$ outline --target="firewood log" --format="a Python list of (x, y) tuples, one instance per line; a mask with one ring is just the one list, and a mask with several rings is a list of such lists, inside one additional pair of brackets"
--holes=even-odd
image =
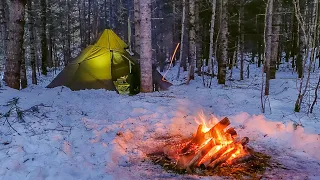
[(234, 128), (230, 128), (224, 133), (226, 134), (230, 134), (232, 138), (236, 138), (237, 134), (237, 133)]
[(218, 136), (217, 132), (221, 132), (219, 133), (223, 132), (223, 128), (224, 129), (228, 126), (230, 125), (230, 120), (226, 117), (224, 118), (220, 121), (207, 132), (205, 133), (205, 137), (209, 136), (212, 137), (218, 137)]
[(233, 154), (240, 148), (242, 148), (239, 146), (243, 146), (245, 145), (249, 142), (249, 138), (247, 137), (242, 138), (238, 143), (237, 142), (234, 148), (230, 152), (226, 153), (218, 158), (208, 165), (208, 166), (212, 168), (216, 168), (219, 165), (226, 162), (232, 155)]
[(230, 164), (237, 164), (248, 161), (252, 158), (254, 157), (249, 153), (247, 154), (243, 155), (245, 156), (238, 157), (234, 159), (233, 158), (230, 162)]
[(181, 151), (182, 154), (187, 153), (190, 149), (192, 145), (198, 145), (201, 141), (201, 139), (204, 139), (204, 132), (203, 134), (202, 129), (203, 125), (201, 123), (198, 127), (195, 137), (184, 147)]
[[(220, 121), (207, 132), (205, 133), (202, 132), (202, 128), (203, 126), (202, 124), (198, 126), (197, 132), (195, 136), (191, 142), (184, 148), (181, 151), (181, 153), (184, 153), (188, 152), (188, 151), (192, 145), (200, 145), (210, 138), (217, 138), (219, 137), (218, 133), (223, 134), (224, 134), (223, 129), (225, 129), (230, 123), (229, 119), (226, 117)], [(235, 131), (230, 130), (230, 132), (234, 134)]]
[(226, 162), (232, 155), (233, 154), (237, 151), (237, 146), (233, 148), (230, 152), (226, 153), (215, 160), (211, 163), (210, 162), (209, 167), (214, 168), (215, 168), (219, 165)]
[(205, 155), (207, 155), (211, 149), (215, 146), (216, 146), (216, 144), (214, 140), (213, 139), (211, 140), (196, 153), (196, 154), (186, 166), (188, 168), (194, 167), (193, 166), (198, 164)]
[(222, 156), (227, 150), (235, 147), (235, 144), (233, 143), (228, 145), (227, 145), (223, 147), (210, 157), (209, 159), (202, 163), (206, 168), (211, 162), (212, 162)]
[(243, 137), (245, 138), (242, 138), (239, 142), (230, 144), (223, 147), (209, 158), (209, 159), (202, 163), (206, 168), (210, 163), (211, 163), (220, 157), (229, 149), (234, 148), (239, 145), (241, 144), (242, 146), (246, 145), (249, 141), (249, 138), (247, 137)]

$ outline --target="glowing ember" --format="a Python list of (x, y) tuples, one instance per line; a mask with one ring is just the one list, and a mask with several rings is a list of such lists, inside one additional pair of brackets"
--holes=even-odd
[(230, 124), (229, 118), (225, 118), (219, 121), (214, 116), (208, 123), (205, 119), (203, 112), (196, 121), (199, 125), (198, 129), (192, 140), (182, 145), (171, 147), (166, 153), (170, 159), (176, 162), (178, 166), (189, 171), (197, 167), (203, 166), (207, 168), (214, 168), (224, 163), (231, 164), (238, 159), (247, 155), (248, 153), (245, 146), (249, 141), (247, 137), (241, 139), (237, 138), (237, 132), (232, 128), (226, 129)]

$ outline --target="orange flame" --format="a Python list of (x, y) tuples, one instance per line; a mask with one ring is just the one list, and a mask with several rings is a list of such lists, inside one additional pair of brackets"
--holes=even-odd
[[(215, 130), (217, 137), (211, 137), (206, 140), (200, 147), (202, 147), (208, 143), (208, 142), (214, 138), (219, 142), (220, 142), (220, 145), (217, 145), (212, 148), (209, 152), (199, 163), (200, 164), (210, 157), (216, 153), (221, 149), (226, 146), (231, 144), (235, 142), (234, 141), (229, 134), (229, 136), (225, 135), (227, 134), (222, 134), (226, 131), (221, 131)], [(211, 129), (214, 125), (218, 123), (218, 118), (212, 115), (208, 122), (206, 119), (207, 119), (203, 112), (200, 112), (195, 120), (198, 125), (202, 124), (202, 133), (206, 133), (211, 130)], [(240, 157), (245, 154), (245, 150), (244, 152), (243, 147), (240, 143), (234, 146), (230, 146), (222, 155), (226, 154), (230, 152), (236, 148), (236, 152), (232, 154), (230, 158), (226, 161), (229, 162), (238, 157)]]

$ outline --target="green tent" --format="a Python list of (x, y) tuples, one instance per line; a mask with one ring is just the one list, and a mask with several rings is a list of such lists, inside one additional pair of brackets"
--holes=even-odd
[(68, 86), (71, 90), (92, 89), (99, 89), (116, 90), (115, 86), (113, 82), (119, 78), (127, 75), (130, 73), (131, 67), (137, 67), (137, 64), (126, 50), (129, 46), (122, 40), (111, 30), (107, 29), (102, 34), (98, 41), (93, 45), (88, 46), (87, 48), (83, 50), (81, 54), (72, 62), (67, 65), (58, 75), (47, 87), (51, 88), (59, 86)]

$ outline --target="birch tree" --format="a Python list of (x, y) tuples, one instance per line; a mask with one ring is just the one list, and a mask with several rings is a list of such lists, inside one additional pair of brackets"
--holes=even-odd
[(195, 21), (195, 1), (191, 0), (190, 0), (189, 5), (189, 58), (190, 56), (189, 63), (190, 65), (188, 79), (187, 83), (188, 85), (189, 81), (194, 79), (195, 68), (196, 58), (196, 42)]
[(180, 75), (180, 70), (182, 66), (183, 55), (184, 49), (185, 39), (184, 41), (185, 31), (186, 21), (185, 23), (186, 15), (186, 0), (183, 0), (182, 3), (182, 12), (181, 29), (181, 34), (180, 49), (180, 53), (179, 60), (180, 64), (177, 76), (178, 79)]
[(216, 0), (212, 0), (212, 13), (211, 17), (210, 32), (210, 39), (209, 52), (208, 69), (208, 73), (212, 75), (213, 77), (214, 73), (214, 59), (213, 55), (214, 49), (214, 32), (215, 24), (216, 8)]
[[(315, 24), (319, 23), (318, 20), (318, 14), (319, 8), (318, 6), (319, 4), (317, 0), (314, 0), (314, 4), (312, 16), (314, 17), (311, 21), (313, 25), (313, 30), (308, 30), (309, 27), (306, 23), (306, 17), (303, 17), (302, 14), (300, 6), (299, 0), (294, 0), (293, 3), (295, 9), (295, 13), (299, 26), (300, 33), (300, 37), (299, 39), (305, 50), (305, 53), (303, 57), (303, 52), (299, 52), (301, 53), (303, 58), (300, 57), (301, 59), (301, 72), (298, 72), (300, 80), (299, 86), (298, 89), (298, 96), (295, 105), (294, 111), (296, 112), (300, 112), (302, 103), (305, 95), (306, 95), (308, 87), (310, 86), (310, 79), (312, 68), (314, 61), (315, 52), (315, 48), (313, 48), (311, 54), (310, 53), (310, 48), (315, 47), (317, 38), (318, 36), (318, 26)], [(309, 63), (307, 67), (307, 72), (306, 77), (304, 73), (305, 69), (308, 60), (309, 58)], [(304, 10), (306, 12), (308, 11), (308, 7), (306, 6)], [(300, 51), (302, 51), (302, 49), (300, 46)], [(308, 111), (309, 113), (310, 108), (309, 106)], [(312, 42), (308, 43), (308, 41), (309, 40)]]
[(153, 90), (152, 75), (152, 49), (151, 28), (151, 0), (145, 0), (143, 1), (141, 0), (139, 4), (140, 4), (140, 41), (141, 45), (140, 54), (140, 58), (141, 80), (141, 87), (140, 85), (141, 92), (152, 92)]
[(23, 55), (23, 47), (24, 25), (24, 16), (25, 10), (24, 12), (25, 0), (10, 0), (12, 1), (7, 0), (8, 14), (8, 42), (6, 52), (7, 50), (7, 57), (5, 67), (4, 79), (7, 85), (12, 88), (16, 89), (20, 89), (20, 77), (21, 59)]

